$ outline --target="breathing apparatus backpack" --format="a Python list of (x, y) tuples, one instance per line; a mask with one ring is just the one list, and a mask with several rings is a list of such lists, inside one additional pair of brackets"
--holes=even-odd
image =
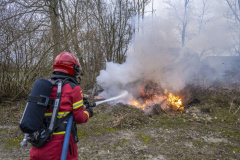
[[(61, 99), (62, 87), (65, 80), (57, 80), (56, 82), (40, 78), (35, 81), (31, 92), (29, 96), (28, 97), (27, 102), (22, 118), (20, 122), (20, 128), (25, 135), (24, 137), (25, 141), (23, 145), (21, 144), (22, 146), (26, 146), (27, 141), (28, 141), (35, 147), (39, 148), (43, 146), (47, 141), (51, 140), (52, 134), (54, 130), (55, 129), (67, 119), (70, 115), (70, 114), (61, 119), (58, 119), (57, 116)], [(51, 119), (48, 123), (47, 126), (43, 124), (46, 110), (49, 107), (53, 107), (53, 110), (52, 114)], [(55, 84), (56, 86), (57, 84), (57, 95), (56, 99), (50, 99), (50, 95)]]

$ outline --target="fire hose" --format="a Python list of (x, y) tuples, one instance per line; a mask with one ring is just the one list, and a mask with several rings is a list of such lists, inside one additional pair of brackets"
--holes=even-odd
[(62, 151), (61, 156), (61, 160), (66, 160), (67, 158), (68, 147), (70, 135), (71, 133), (71, 129), (73, 120), (73, 116), (71, 114), (68, 120), (68, 124), (67, 125), (65, 134), (64, 139)]
[[(69, 117), (67, 125), (65, 134), (64, 139), (62, 151), (61, 156), (61, 160), (66, 160), (67, 158), (68, 148), (69, 142), (71, 131), (71, 129), (73, 121), (73, 117), (71, 114), (70, 117)], [(89, 107), (95, 107), (96, 105), (96, 103), (94, 102), (93, 102), (89, 103), (89, 104), (85, 106), (85, 105), (83, 106), (87, 109)]]

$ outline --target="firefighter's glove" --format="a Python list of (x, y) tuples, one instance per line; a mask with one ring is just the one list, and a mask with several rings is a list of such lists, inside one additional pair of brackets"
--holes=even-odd
[(90, 117), (94, 116), (93, 115), (93, 108), (92, 107), (88, 107), (86, 110), (90, 113)]
[(84, 105), (88, 105), (89, 103), (88, 99), (85, 97), (83, 97), (83, 101)]

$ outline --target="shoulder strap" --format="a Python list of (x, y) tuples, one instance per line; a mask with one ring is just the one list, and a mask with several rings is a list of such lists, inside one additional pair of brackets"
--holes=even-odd
[(57, 118), (58, 113), (61, 99), (62, 89), (62, 80), (59, 80), (58, 84), (57, 82), (57, 96), (54, 103), (52, 115), (51, 120), (49, 126), (48, 130), (49, 129), (51, 131), (53, 131)]
[(55, 81), (53, 81), (49, 80), (55, 85), (57, 84), (57, 96), (54, 102), (52, 115), (50, 123), (48, 129), (51, 133), (52, 132), (62, 123), (72, 114), (70, 113), (66, 116), (64, 118), (58, 119), (57, 117), (60, 105), (62, 90), (62, 86), (68, 82), (68, 78), (67, 78), (63, 80), (61, 79), (59, 79)]

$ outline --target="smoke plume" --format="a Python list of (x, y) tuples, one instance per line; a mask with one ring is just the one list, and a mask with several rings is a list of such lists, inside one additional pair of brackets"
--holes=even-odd
[[(176, 36), (175, 30), (173, 26), (163, 22), (159, 23), (155, 22), (154, 26), (151, 22), (145, 21), (144, 25), (144, 29), (137, 34), (128, 51), (125, 63), (121, 64), (110, 62), (106, 63), (106, 69), (101, 71), (99, 76), (97, 78), (97, 84), (101, 86), (104, 91), (100, 94), (105, 98), (109, 98), (118, 95), (126, 89), (129, 93), (127, 98), (131, 99), (139, 88), (143, 81), (152, 81), (158, 84), (162, 88), (174, 91), (182, 89), (187, 81), (195, 74), (199, 71), (199, 59), (197, 55), (191, 51), (187, 49), (181, 48), (179, 45), (178, 39)], [(121, 102), (125, 102), (128, 100), (125, 99)]]
[[(195, 78), (198, 80), (203, 79), (204, 83), (208, 80), (213, 81), (221, 79), (225, 81), (230, 79), (235, 80), (231, 77), (221, 77), (226, 70), (232, 70), (232, 68), (240, 68), (238, 64), (239, 60), (238, 56), (234, 56), (233, 48), (235, 41), (233, 35), (237, 36), (240, 34), (232, 34), (234, 33), (229, 27), (230, 22), (227, 22), (227, 19), (223, 17), (223, 6), (214, 4), (210, 14), (210, 21), (207, 23), (199, 31), (199, 25), (198, 21), (194, 21), (196, 16), (192, 13), (190, 17), (192, 18), (187, 27), (186, 43), (185, 47), (181, 47), (181, 23), (175, 15), (164, 14), (161, 9), (161, 17), (157, 17), (157, 19), (150, 17), (145, 17), (144, 21), (141, 25), (140, 30), (136, 33), (127, 53), (126, 62), (121, 64), (110, 62), (106, 63), (106, 69), (101, 71), (99, 76), (97, 78), (97, 84), (101, 86), (103, 91), (99, 96), (106, 98), (117, 96), (124, 91), (128, 91), (129, 94), (124, 99), (118, 100), (126, 103), (138, 96), (139, 90), (145, 82), (152, 82), (162, 89), (166, 89), (171, 92), (177, 92), (184, 88), (187, 84)], [(227, 10), (226, 5), (224, 11)], [(190, 10), (193, 12), (196, 10)]]

